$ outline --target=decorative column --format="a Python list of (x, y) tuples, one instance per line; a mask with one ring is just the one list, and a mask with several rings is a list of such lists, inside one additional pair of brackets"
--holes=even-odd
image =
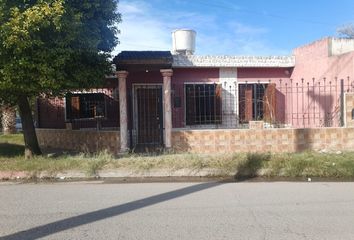
[(171, 78), (173, 74), (173, 70), (171, 69), (161, 69), (160, 71), (163, 77), (163, 107), (164, 127), (164, 139), (165, 147), (167, 148), (171, 148), (172, 146), (171, 140), (172, 128), (172, 121), (171, 100)]
[(127, 96), (126, 79), (128, 75), (128, 71), (117, 71), (116, 74), (118, 78), (119, 93), (119, 97), (120, 117), (120, 150), (121, 152), (125, 152), (129, 150), (128, 145), (128, 128), (127, 107)]

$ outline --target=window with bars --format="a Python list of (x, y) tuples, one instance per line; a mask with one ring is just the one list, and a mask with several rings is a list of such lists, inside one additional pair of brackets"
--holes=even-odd
[(75, 119), (86, 119), (99, 118), (103, 118), (107, 115), (106, 112), (106, 97), (104, 93), (81, 93), (79, 94), (67, 94), (66, 99), (66, 117), (68, 120)]
[(221, 96), (222, 90), (220, 84), (185, 84), (186, 104), (186, 125), (190, 126), (193, 125), (221, 124), (222, 120)]
[(275, 122), (276, 100), (276, 91), (275, 84), (265, 84), (257, 83), (255, 84), (239, 84), (239, 113), (240, 123), (246, 123), (253, 120), (263, 120), (267, 122)]

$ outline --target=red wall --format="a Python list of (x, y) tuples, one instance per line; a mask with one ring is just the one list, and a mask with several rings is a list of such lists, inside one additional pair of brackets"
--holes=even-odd
[[(184, 98), (184, 82), (219, 82), (219, 68), (201, 68), (197, 69), (185, 68), (180, 68), (178, 69), (173, 69), (173, 74), (171, 83), (172, 93), (172, 114), (173, 128), (185, 127)], [(160, 71), (147, 71), (130, 72), (127, 79), (127, 89), (128, 97), (131, 97), (128, 101), (128, 116), (130, 116), (129, 127), (130, 129), (132, 126), (132, 94), (133, 84), (163, 84), (163, 78)], [(181, 107), (174, 107), (174, 97), (179, 97), (181, 100)]]
[(149, 83), (162, 83), (163, 80), (160, 71), (156, 71), (149, 71), (147, 72), (143, 71), (133, 72), (129, 72), (127, 79), (127, 88), (131, 88), (132, 84), (136, 84), (140, 83), (144, 84)]
[[(39, 128), (60, 129), (65, 129), (65, 105), (64, 98), (52, 97), (47, 98), (38, 98), (37, 101), (36, 118), (38, 122), (37, 125)], [(109, 100), (107, 107), (107, 119), (102, 121), (102, 127), (115, 128), (119, 126), (119, 102), (114, 100)], [(90, 89), (94, 92), (102, 92), (113, 99), (113, 90), (118, 86), (118, 80), (108, 79), (107, 80), (106, 88), (94, 89)], [(82, 128), (96, 128), (96, 120), (81, 120), (79, 121), (73, 122), (73, 129)]]
[(65, 128), (65, 122), (64, 103), (64, 99), (62, 98), (38, 98), (37, 103), (37, 114), (38, 124), (37, 122), (38, 127), (42, 128), (46, 128), (61, 129)]
[(172, 71), (174, 71), (172, 79), (172, 83), (175, 84), (182, 84), (185, 82), (218, 82), (219, 80), (219, 68), (198, 68), (194, 69), (188, 68), (179, 68)]
[[(219, 82), (219, 68), (178, 68), (173, 70), (172, 83), (172, 114), (173, 128), (180, 128), (185, 127), (185, 108), (184, 83), (215, 82)], [(289, 78), (293, 68), (238, 68), (237, 75), (238, 82), (269, 82), (276, 83), (277, 87), (276, 98), (277, 103), (276, 104), (277, 107), (276, 116), (279, 121), (284, 122), (286, 117), (285, 114), (285, 107), (286, 97), (285, 84), (289, 82)], [(132, 85), (139, 83), (152, 83), (150, 84), (158, 83), (162, 84), (163, 80), (161, 73), (158, 71), (148, 71), (150, 72), (141, 71), (139, 72), (130, 72), (127, 80), (128, 96), (131, 96), (132, 92)], [(181, 102), (180, 108), (174, 105), (174, 98), (179, 98)], [(131, 116), (132, 104), (131, 99), (128, 105), (129, 116)], [(131, 127), (132, 121), (129, 121)]]
[[(208, 68), (190, 69), (186, 69), (174, 69), (174, 73), (172, 79), (172, 114), (173, 128), (178, 128), (185, 127), (185, 108), (184, 83), (191, 82), (219, 82), (219, 68)], [(181, 102), (181, 107), (174, 107), (174, 98), (176, 97), (180, 98)]]
[(282, 78), (283, 82), (288, 81), (292, 72), (292, 68), (238, 68), (237, 71), (238, 82), (247, 82), (245, 81), (252, 82), (263, 81), (267, 81), (271, 80), (272, 82), (276, 82), (280, 80)]

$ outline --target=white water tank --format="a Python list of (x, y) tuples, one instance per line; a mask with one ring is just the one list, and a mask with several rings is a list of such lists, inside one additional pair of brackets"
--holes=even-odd
[(194, 30), (186, 29), (179, 29), (172, 32), (172, 39), (173, 45), (172, 52), (175, 54), (185, 54), (190, 55), (194, 54), (195, 50), (195, 45), (196, 33)]

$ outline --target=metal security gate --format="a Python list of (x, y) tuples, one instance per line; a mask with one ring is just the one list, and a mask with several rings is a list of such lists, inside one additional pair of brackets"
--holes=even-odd
[(162, 85), (134, 85), (134, 125), (133, 144), (136, 149), (142, 148), (157, 147), (161, 147), (163, 144), (163, 126), (162, 103)]

